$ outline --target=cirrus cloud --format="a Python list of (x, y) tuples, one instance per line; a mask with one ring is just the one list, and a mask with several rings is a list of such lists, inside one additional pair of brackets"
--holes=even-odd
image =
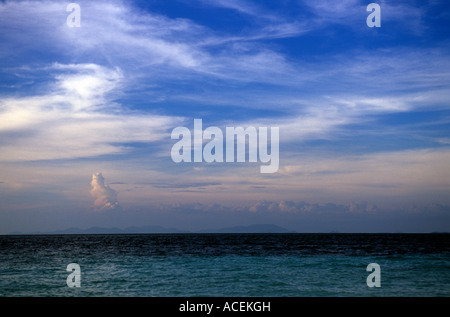
[(0, 161), (20, 161), (81, 158), (103, 155), (124, 153), (130, 148), (126, 143), (135, 142), (153, 142), (163, 138), (168, 128), (172, 127), (178, 122), (180, 118), (127, 111), (123, 105), (114, 102), (112, 95), (120, 88), (122, 81), (120, 69), (111, 69), (95, 64), (55, 64), (48, 68), (56, 79), (42, 95), (0, 98), (0, 120), (2, 124), (0, 128)]

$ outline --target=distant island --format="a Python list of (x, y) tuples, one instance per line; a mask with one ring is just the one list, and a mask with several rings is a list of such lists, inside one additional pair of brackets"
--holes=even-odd
[(253, 224), (255, 225), (244, 226), (240, 226), (230, 227), (219, 229), (207, 231), (203, 231), (201, 232), (222, 233), (295, 233), (295, 231), (291, 231), (282, 227), (276, 225), (270, 224)]
[(295, 233), (295, 232), (279, 226), (271, 224), (253, 224), (255, 225), (229, 227), (217, 229), (194, 231), (188, 231), (175, 228), (168, 228), (156, 225), (148, 226), (120, 228), (114, 227), (115, 228), (93, 227), (86, 229), (74, 228), (70, 228), (63, 230), (59, 230), (47, 232), (34, 232), (30, 233), (14, 232), (9, 233), (10, 235), (33, 234), (128, 234), (173, 233)]

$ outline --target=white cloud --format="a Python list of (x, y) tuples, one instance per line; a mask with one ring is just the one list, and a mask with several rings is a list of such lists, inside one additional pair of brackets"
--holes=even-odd
[[(65, 25), (66, 17), (65, 4), (51, 1), (20, 2), (14, 3), (8, 2), (0, 5), (0, 27), (8, 32), (4, 35), (6, 44), (11, 46), (12, 53), (15, 46), (20, 46), (20, 52), (31, 52), (36, 48), (60, 55), (75, 57), (79, 60), (91, 61), (119, 65), (124, 69), (129, 67), (134, 72), (145, 69), (146, 75), (161, 78), (179, 78), (184, 72), (229, 79), (247, 81), (275, 82), (280, 79), (273, 79), (274, 71), (286, 74), (289, 68), (283, 61), (282, 55), (253, 42), (258, 40), (282, 37), (287, 37), (305, 32), (305, 25), (296, 21), (286, 21), (279, 17), (267, 25), (257, 26), (239, 35), (230, 35), (221, 33), (187, 19), (179, 18), (173, 19), (150, 12), (144, 12), (127, 3), (116, 1), (109, 2), (101, 1), (81, 1), (81, 28), (70, 28)], [(234, 2), (225, 5), (235, 7), (246, 7), (242, 3)], [(233, 43), (246, 43), (247, 49), (242, 51), (240, 46)], [(18, 34), (20, 45), (18, 39), (7, 34), (16, 34), (18, 29), (22, 31)], [(29, 43), (24, 46), (20, 43)]]
[(315, 1), (304, 1), (304, 4), (308, 6), (313, 12), (319, 16), (326, 18), (330, 22), (336, 19), (345, 19), (349, 17), (353, 17), (358, 16), (357, 12), (360, 11), (364, 12), (364, 6), (360, 4), (359, 0), (328, 1), (326, 0), (317, 0)]
[(120, 70), (107, 68), (92, 64), (66, 65), (56, 64), (51, 69), (52, 73), (63, 69), (64, 73), (56, 76), (57, 80), (48, 90), (46, 94), (38, 96), (0, 98), (0, 121), (5, 123), (0, 126), (0, 161), (19, 161), (75, 158), (122, 153), (126, 151), (128, 142), (152, 142), (160, 140), (166, 136), (167, 129), (171, 128), (179, 122), (178, 118), (158, 115), (134, 113), (126, 111), (122, 105), (113, 102), (112, 98), (121, 84), (122, 77)]
[(446, 204), (450, 202), (448, 194), (448, 181), (450, 174), (448, 163), (450, 156), (450, 149), (416, 149), (410, 150), (361, 154), (340, 153), (333, 155), (328, 155), (321, 152), (317, 153), (306, 153), (290, 157), (282, 157), (279, 173), (283, 181), (278, 190), (280, 196), (290, 191), (294, 196), (296, 192), (303, 198), (309, 200), (323, 199), (324, 196), (333, 201), (361, 201), (376, 202), (377, 206), (398, 205), (414, 202), (427, 203), (438, 202)]
[(252, 16), (256, 15), (260, 16), (257, 14), (262, 12), (253, 4), (251, 4), (246, 1), (224, 0), (213, 0), (211, 1), (202, 1), (205, 5), (209, 5), (230, 9), (235, 10), (241, 13), (247, 14)]
[[(428, 63), (417, 65), (415, 56), (407, 52), (375, 52), (371, 58), (360, 57), (359, 52), (334, 59), (321, 60), (316, 64), (310, 65), (289, 60), (280, 52), (259, 40), (302, 35), (316, 28), (317, 18), (298, 19), (269, 14), (270, 10), (249, 2), (216, 0), (204, 4), (235, 9), (265, 23), (257, 23), (248, 29), (232, 34), (226, 34), (183, 18), (172, 18), (140, 10), (128, 3), (117, 1), (80, 1), (82, 12), (82, 28), (70, 28), (65, 25), (66, 17), (65, 4), (53, 1), (9, 2), (0, 4), (0, 26), (4, 31), (5, 45), (11, 46), (10, 52), (18, 53), (23, 49), (32, 52), (36, 48), (60, 55), (75, 57), (80, 60), (119, 65), (127, 77), (145, 70), (147, 80), (157, 85), (161, 79), (177, 80), (194, 73), (198, 79), (204, 80), (203, 76), (236, 81), (269, 83), (300, 88), (304, 83), (321, 81), (324, 85), (336, 85), (336, 79), (345, 83), (363, 85), (369, 77), (371, 87), (377, 86), (392, 87), (385, 82), (409, 84), (409, 80), (419, 83), (430, 80), (436, 72), (424, 72), (431, 69), (420, 68)], [(340, 2), (309, 1), (305, 4), (322, 17), (321, 22), (333, 18), (354, 24), (354, 17), (366, 17), (365, 7), (356, 0)], [(386, 16), (398, 14), (403, 18), (419, 15), (419, 9), (399, 5), (392, 9), (392, 5), (383, 4)], [(424, 61), (434, 60), (434, 66), (449, 58), (445, 55)], [(423, 52), (419, 57), (422, 62), (430, 52)], [(430, 74), (425, 78), (421, 77), (424, 73)]]
[(322, 203), (323, 204), (311, 203), (302, 201), (298, 202), (290, 200), (288, 201), (283, 200), (279, 201), (270, 201), (264, 200), (260, 201), (249, 207), (249, 212), (265, 212), (282, 213), (323, 214), (364, 213), (372, 213), (378, 210), (377, 206), (363, 201), (353, 201), (348, 204)]
[(92, 175), (91, 185), (92, 187), (90, 194), (95, 198), (94, 205), (94, 209), (98, 211), (108, 210), (117, 208), (119, 205), (117, 199), (117, 194), (109, 185), (105, 185), (104, 178), (100, 172), (97, 172)]
[[(344, 0), (338, 1), (318, 0), (312, 1), (304, 0), (303, 2), (318, 18), (311, 23), (317, 27), (326, 26), (334, 24), (341, 24), (358, 29), (365, 26), (366, 18), (370, 13), (366, 11), (367, 6), (370, 2), (362, 2), (359, 0)], [(408, 3), (393, 3), (389, 1), (380, 0), (375, 2), (381, 6), (381, 18), (382, 28), (386, 21), (397, 23), (395, 27), (405, 29), (411, 32), (420, 33), (425, 29), (422, 23), (422, 16), (424, 12), (430, 4), (421, 8), (412, 6)]]
[(76, 112), (88, 108), (92, 110), (97, 107), (106, 105), (105, 95), (119, 89), (123, 79), (123, 74), (119, 68), (111, 69), (94, 64), (64, 64), (56, 63), (49, 69), (64, 72), (55, 76), (57, 83), (56, 91), (67, 99), (77, 101), (77, 103), (72, 102), (72, 110)]
[[(28, 30), (19, 34), (22, 42), (44, 44), (40, 48), (88, 60), (106, 58), (109, 65), (120, 65), (122, 68), (101, 66), (96, 63), (66, 64), (57, 63), (48, 68), (48, 72), (55, 75), (56, 82), (46, 91), (38, 95), (0, 98), (0, 161), (20, 161), (86, 157), (127, 152), (128, 142), (149, 142), (164, 139), (165, 131), (178, 125), (179, 119), (171, 117), (125, 111), (126, 106), (114, 102), (116, 95), (137, 82), (135, 77), (142, 79), (157, 89), (165, 86), (159, 82), (169, 79), (172, 85), (185, 76), (184, 71), (196, 73), (183, 83), (202, 87), (201, 93), (187, 89), (167, 96), (173, 100), (193, 100), (199, 103), (229, 105), (258, 109), (281, 109), (287, 116), (270, 118), (270, 122), (262, 122), (263, 126), (280, 126), (281, 142), (320, 138), (334, 138), (333, 132), (348, 124), (359, 123), (374, 114), (407, 111), (423, 108), (432, 109), (448, 107), (448, 54), (445, 49), (412, 49), (402, 48), (330, 57), (316, 62), (296, 61), (259, 43), (255, 44), (254, 39), (295, 34), (302, 26), (277, 20), (236, 36), (222, 35), (186, 19), (174, 19), (136, 9), (123, 2), (82, 2), (82, 28), (68, 28), (65, 24), (66, 13), (64, 4), (53, 2), (18, 2), (0, 3), (0, 26), (6, 30)], [(354, 0), (326, 6), (324, 2), (318, 1), (311, 5), (324, 15), (346, 16), (359, 7)], [(252, 16), (264, 9), (246, 2), (230, 2), (216, 1), (212, 5), (229, 7)], [(236, 90), (210, 88), (203, 75), (231, 82)], [(239, 90), (240, 84), (249, 82), (270, 83), (281, 89), (255, 90), (247, 89)], [(11, 35), (18, 32), (3, 32), (8, 44), (18, 43)], [(145, 76), (139, 72), (140, 68), (147, 70)], [(248, 125), (256, 125), (254, 121), (248, 119)], [(39, 36), (38, 31), (47, 36)]]

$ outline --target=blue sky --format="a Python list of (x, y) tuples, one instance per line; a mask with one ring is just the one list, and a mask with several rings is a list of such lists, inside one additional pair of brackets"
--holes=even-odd
[[(0, 233), (59, 230), (71, 227), (153, 225), (199, 230), (256, 223), (271, 223), (302, 232), (422, 232), (450, 230), (450, 42), (448, 30), (450, 7), (446, 1), (377, 1), (381, 9), (381, 27), (369, 28), (366, 23), (368, 1), (242, 1), (226, 0), (83, 1), (79, 0), (81, 27), (69, 27), (66, 22), (68, 1), (0, 1)], [(174, 163), (169, 154), (175, 141), (170, 138), (171, 131), (180, 125), (193, 129), (194, 118), (201, 118), (204, 126), (264, 126), (280, 128), (280, 168), (275, 174), (260, 174), (259, 163)]]

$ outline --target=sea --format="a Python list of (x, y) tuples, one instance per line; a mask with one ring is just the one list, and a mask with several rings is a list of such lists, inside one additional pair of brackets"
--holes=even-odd
[(347, 234), (341, 233), (331, 234), (194, 234), (120, 234), (8, 235), (0, 236), (0, 297), (7, 297), (446, 297), (450, 296), (450, 234)]

